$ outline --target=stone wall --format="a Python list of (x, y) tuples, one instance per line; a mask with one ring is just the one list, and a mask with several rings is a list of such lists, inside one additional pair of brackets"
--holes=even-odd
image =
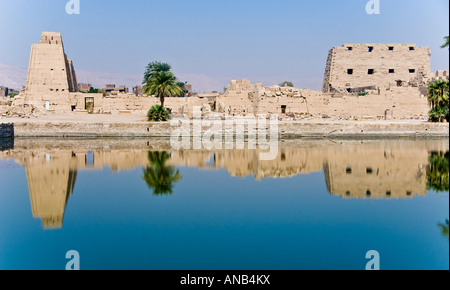
[[(82, 112), (86, 111), (85, 102), (86, 104), (86, 98), (93, 98), (94, 102), (94, 109), (93, 113), (100, 114), (107, 114), (120, 113), (124, 114), (129, 113), (138, 113), (145, 116), (150, 108), (155, 105), (160, 105), (160, 99), (152, 96), (138, 96), (131, 94), (114, 93), (110, 95), (103, 96), (102, 94), (95, 94), (75, 93), (70, 95), (71, 100), (70, 104), (74, 107), (76, 112)], [(165, 99), (165, 107), (171, 110), (173, 115), (186, 115), (192, 117), (193, 113), (194, 107), (201, 107), (205, 104), (209, 104), (208, 98), (192, 97), (186, 98), (170, 97)]]
[[(355, 122), (351, 121), (343, 122), (338, 122), (326, 121), (320, 122), (316, 121), (310, 122), (292, 122), (279, 122), (278, 126), (279, 138), (328, 137), (326, 138), (343, 137), (374, 137), (378, 138), (383, 137), (449, 137), (449, 123), (398, 122)], [(169, 122), (161, 122), (157, 123), (147, 122), (125, 123), (94, 123), (72, 122), (18, 122), (14, 124), (14, 136), (19, 137), (130, 137), (170, 137), (173, 131), (180, 127), (175, 126), (171, 126)], [(202, 134), (211, 127), (203, 127)], [(191, 124), (191, 130), (192, 136), (194, 135)], [(225, 123), (222, 123), (222, 128), (225, 128)]]
[(247, 80), (231, 81), (224, 96), (220, 96), (216, 100), (218, 108), (217, 112), (229, 115), (268, 114), (276, 114), (284, 116), (282, 120), (296, 120), (312, 118), (332, 118), (346, 120), (377, 119), (414, 119), (427, 120), (430, 107), (427, 100), (418, 87), (399, 87), (395, 86), (382, 89), (372, 90), (366, 95), (340, 93), (326, 93), (304, 89), (277, 86), (269, 87), (264, 87), (260, 84), (252, 85)]
[(442, 71), (437, 71), (435, 72), (431, 75), (432, 81), (442, 80), (447, 81), (449, 81), (449, 75), (450, 75), (449, 71), (444, 71), (440, 70)]
[(384, 88), (396, 85), (400, 82), (405, 86), (410, 81), (415, 78), (417, 74), (422, 74), (427, 77), (431, 75), (430, 62), (431, 51), (429, 47), (418, 47), (413, 44), (346, 44), (341, 47), (335, 47), (330, 50), (325, 71), (323, 86), (323, 92), (327, 93), (332, 92), (343, 92), (347, 90), (356, 90), (369, 87), (380, 88)]
[[(244, 116), (255, 114), (278, 114), (285, 120), (298, 120), (312, 118), (332, 118), (342, 120), (381, 119), (427, 119), (430, 108), (426, 98), (427, 90), (426, 85), (433, 77), (430, 72), (430, 48), (408, 44), (351, 44), (331, 49), (328, 56), (322, 92), (302, 89), (275, 86), (266, 88), (261, 84), (254, 85), (243, 79), (231, 81), (224, 95), (212, 94), (186, 98), (166, 98), (165, 106), (171, 109), (174, 116), (181, 115), (192, 117), (196, 111), (201, 110), (204, 116), (213, 111), (223, 115)], [(13, 105), (22, 108), (32, 106), (34, 112), (42, 114), (92, 113), (97, 114), (129, 113), (133, 112), (145, 115), (152, 106), (160, 103), (158, 98), (114, 92), (106, 96), (99, 94), (84, 94), (77, 92), (77, 79), (72, 61), (68, 59), (64, 51), (61, 34), (57, 33), (43, 32), (40, 43), (32, 45), (26, 88), (15, 100)], [(449, 73), (439, 71), (434, 78), (445, 78)], [(362, 95), (358, 91), (365, 91)]]

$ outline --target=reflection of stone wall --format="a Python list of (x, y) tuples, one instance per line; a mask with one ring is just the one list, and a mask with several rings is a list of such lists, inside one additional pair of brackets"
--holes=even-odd
[(169, 164), (177, 166), (181, 165), (194, 166), (205, 169), (217, 169), (221, 168), (227, 170), (232, 176), (245, 177), (251, 175), (255, 177), (255, 179), (260, 180), (264, 178), (279, 178), (292, 177), (301, 174), (307, 174), (313, 172), (322, 171), (323, 155), (320, 148), (306, 148), (302, 149), (296, 148), (280, 148), (276, 159), (268, 161), (259, 160), (259, 154), (266, 151), (256, 150), (218, 150), (210, 152), (200, 151), (177, 151), (173, 152), (173, 157)]
[(105, 140), (99, 139), (91, 140), (15, 139), (14, 149), (0, 150), (0, 159), (14, 159), (25, 167), (27, 177), (33, 216), (41, 218), (44, 228), (57, 228), (61, 227), (67, 201), (73, 191), (77, 173), (81, 170), (100, 170), (104, 167), (109, 167), (114, 171), (129, 170), (148, 166), (148, 151), (170, 151), (172, 156), (166, 165), (173, 166), (194, 166), (204, 170), (226, 169), (232, 176), (243, 177), (253, 175), (255, 179), (292, 177), (301, 174), (324, 171), (327, 188), (330, 193), (345, 198), (406, 198), (427, 193), (426, 182), (426, 168), (430, 151), (449, 151), (448, 139), (430, 141), (422, 140), (372, 141), (349, 141), (315, 140), (288, 140), (279, 143), (279, 153), (274, 161), (259, 161), (260, 150), (213, 150), (209, 151), (193, 150), (172, 151), (169, 139), (150, 140), (146, 139), (126, 140)]
[(324, 169), (327, 187), (328, 191), (333, 194), (348, 198), (397, 198), (410, 197), (416, 195), (424, 195), (427, 193), (426, 182), (426, 167), (428, 163), (428, 151), (411, 145), (397, 146), (389, 144), (375, 144), (362, 145), (357, 147), (341, 148), (334, 153), (330, 149)]

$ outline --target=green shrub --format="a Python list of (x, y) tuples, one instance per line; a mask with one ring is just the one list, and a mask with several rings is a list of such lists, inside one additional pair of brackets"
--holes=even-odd
[(429, 116), (432, 122), (442, 122), (445, 118), (448, 122), (449, 116), (449, 108), (446, 106), (437, 106), (439, 107), (432, 108), (429, 113)]
[(164, 122), (170, 119), (169, 111), (168, 110), (160, 105), (155, 105), (151, 107), (147, 114), (148, 121), (155, 122)]

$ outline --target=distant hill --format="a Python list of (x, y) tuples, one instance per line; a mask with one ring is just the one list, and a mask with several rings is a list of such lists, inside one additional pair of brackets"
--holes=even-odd
[(27, 68), (11, 66), (5, 65), (1, 63), (0, 64), (0, 86), (3, 86), (17, 90), (21, 90), (24, 85), (25, 85), (27, 76)]
[[(131, 88), (137, 85), (142, 86), (143, 74), (103, 72), (86, 71), (75, 68), (78, 83), (87, 83), (91, 84), (96, 88), (103, 88), (108, 84), (125, 85), (126, 87)], [(175, 73), (180, 81), (187, 82), (193, 85), (194, 91), (201, 93), (206, 93), (214, 91), (222, 92), (224, 87), (228, 85), (231, 79), (223, 76), (209, 76), (201, 74), (189, 73)], [(11, 66), (0, 63), (0, 86), (4, 86), (18, 90), (22, 89), (26, 82), (28, 68)], [(298, 88), (307, 88), (315, 90), (320, 90), (323, 79), (300, 79), (290, 78)], [(271, 86), (279, 83), (287, 77), (279, 77), (281, 78), (249, 79), (255, 83), (261, 82), (266, 86)]]

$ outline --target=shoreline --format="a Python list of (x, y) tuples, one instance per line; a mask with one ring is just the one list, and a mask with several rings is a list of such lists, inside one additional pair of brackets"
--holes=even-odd
[[(72, 137), (79, 138), (138, 137), (171, 137), (173, 132), (179, 127), (171, 126), (170, 122), (153, 123), (142, 120), (138, 116), (127, 120), (119, 118), (105, 118), (101, 119), (95, 118), (79, 120), (67, 119), (59, 121), (55, 119), (0, 119), (0, 138), (15, 137), (50, 137), (67, 138)], [(371, 121), (338, 121), (316, 120), (304, 120), (300, 121), (278, 121), (278, 139), (313, 138), (405, 138), (449, 137), (449, 123), (433, 123), (417, 120)], [(212, 126), (206, 126), (201, 130), (203, 134)], [(226, 123), (221, 120), (223, 129)], [(267, 128), (271, 124), (267, 122)], [(191, 125), (191, 134), (193, 137)]]

